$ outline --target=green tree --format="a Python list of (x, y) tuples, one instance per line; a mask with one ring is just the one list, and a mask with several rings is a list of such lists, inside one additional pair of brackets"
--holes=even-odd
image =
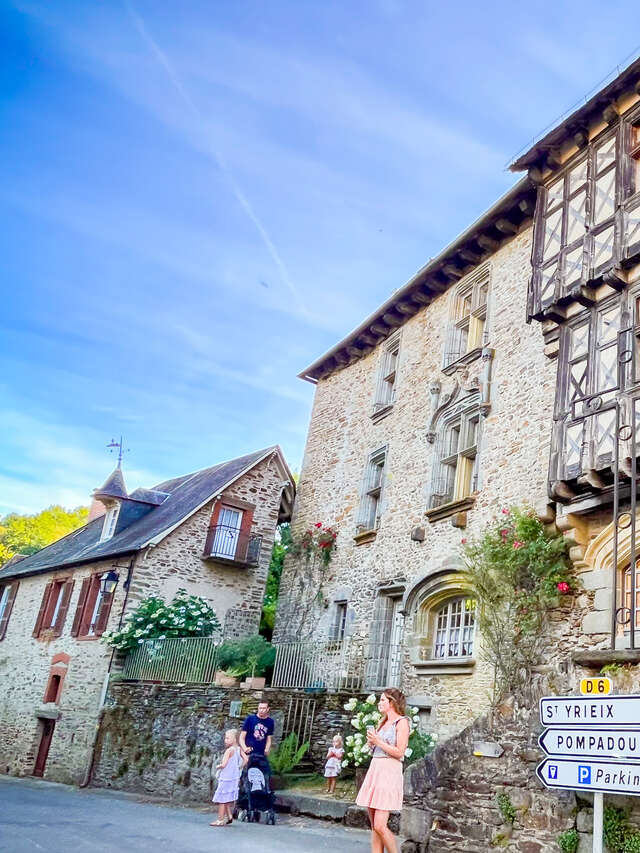
[(88, 516), (88, 508), (83, 506), (69, 511), (58, 505), (53, 505), (33, 515), (24, 515), (12, 513), (0, 518), (0, 566), (17, 554), (30, 555), (86, 524)]
[(291, 544), (291, 533), (289, 523), (279, 525), (277, 530), (272, 552), (267, 579), (260, 626), (261, 633), (270, 640), (273, 632), (283, 566), (285, 556)]

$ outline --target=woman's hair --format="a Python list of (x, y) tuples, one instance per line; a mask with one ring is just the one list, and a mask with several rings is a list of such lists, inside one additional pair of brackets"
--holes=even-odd
[(233, 728), (226, 730), (225, 734), (228, 734), (232, 736), (235, 742), (238, 742), (238, 736), (239, 738), (238, 729), (234, 728)]
[(339, 744), (341, 748), (343, 745), (343, 739), (341, 735), (337, 734), (333, 736), (332, 742), (339, 741)]
[(400, 689), (393, 687), (389, 687), (382, 691), (394, 708), (397, 713), (401, 716), (405, 716), (406, 712), (406, 701), (405, 694)]

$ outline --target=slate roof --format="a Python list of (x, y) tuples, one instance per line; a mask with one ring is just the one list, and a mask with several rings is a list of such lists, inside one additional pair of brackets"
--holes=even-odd
[[(103, 515), (16, 564), (6, 566), (0, 570), (0, 579), (36, 574), (62, 567), (135, 553), (148, 544), (151, 540), (176, 526), (202, 505), (225, 489), (229, 483), (275, 451), (279, 453), (284, 462), (281, 451), (276, 445), (199, 471), (158, 484), (151, 490), (140, 490), (144, 492), (167, 493), (168, 497), (160, 504), (105, 542), (99, 542), (104, 522)], [(136, 500), (134, 491), (129, 499)]]
[(118, 466), (107, 479), (103, 485), (98, 489), (94, 493), (96, 497), (104, 497), (125, 498), (128, 496), (123, 474), (121, 468)]

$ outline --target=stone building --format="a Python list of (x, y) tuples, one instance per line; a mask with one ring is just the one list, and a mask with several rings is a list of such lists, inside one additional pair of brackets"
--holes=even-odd
[[(298, 534), (321, 520), (338, 530), (337, 549), (307, 651), (291, 646), (296, 630), (289, 616), (277, 624), (281, 684), (290, 683), (314, 644), (323, 646), (325, 660), (338, 660), (335, 679), (349, 672), (350, 654), (364, 655), (365, 683), (372, 687), (401, 682), (432, 730), (446, 736), (457, 732), (488, 708), (493, 676), (477, 653), (475, 602), (460, 557), (460, 540), (478, 534), (503, 506), (528, 504), (572, 539), (571, 555), (585, 590), (557, 630), (564, 648), (589, 667), (612, 659), (606, 650), (612, 629), (618, 646), (635, 645), (631, 601), (640, 609), (638, 582), (628, 567), (635, 564), (635, 492), (636, 391), (640, 254), (640, 87), (640, 63), (635, 63), (512, 165), (528, 174), (355, 330), (299, 375), (317, 387), (292, 526)], [(293, 601), (291, 561), (283, 581), (284, 609)]]
[(120, 466), (93, 495), (104, 510), (79, 529), (33, 555), (0, 570), (0, 772), (39, 775), (53, 780), (80, 783), (87, 776), (99, 713), (115, 658), (110, 648), (99, 640), (104, 631), (120, 628), (125, 615), (151, 594), (170, 600), (180, 587), (209, 601), (228, 637), (257, 632), (271, 551), (277, 523), (289, 519), (295, 485), (280, 448), (272, 447), (128, 494)]

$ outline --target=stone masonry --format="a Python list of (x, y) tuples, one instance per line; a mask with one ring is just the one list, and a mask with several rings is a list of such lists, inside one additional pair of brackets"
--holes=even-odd
[[(435, 381), (442, 383), (442, 398), (458, 380), (463, 387), (480, 368), (478, 362), (452, 377), (441, 372), (451, 294), (444, 293), (402, 325), (395, 402), (390, 414), (376, 422), (370, 418), (381, 348), (318, 382), (293, 518), (293, 533), (299, 533), (319, 520), (339, 530), (330, 583), (325, 593), (329, 605), (320, 618), (317, 634), (325, 631), (331, 618), (331, 601), (348, 596), (355, 634), (367, 634), (380, 586), (398, 578), (405, 589), (445, 567), (460, 570), (460, 540), (479, 534), (502, 506), (526, 503), (547, 514), (546, 473), (555, 384), (555, 365), (544, 356), (540, 329), (523, 323), (531, 254), (531, 229), (525, 230), (492, 255), (488, 345), (494, 351), (489, 411), (485, 421), (480, 456), (480, 485), (464, 531), (452, 526), (450, 518), (430, 524), (425, 518), (434, 447), (425, 438), (431, 414), (430, 385)], [(442, 736), (459, 731), (489, 705), (492, 675), (477, 655), (475, 664), (454, 675), (442, 666), (442, 674), (406, 663), (402, 686), (409, 695), (422, 697), (422, 704), (431, 708), (431, 728)], [(354, 538), (360, 486), (368, 454), (386, 443), (388, 451), (381, 522), (374, 540), (358, 545)], [(405, 612), (404, 646), (411, 646), (415, 612)], [(409, 533), (417, 526), (425, 529), (424, 542), (413, 541)]]
[[(99, 709), (107, 675), (117, 664), (109, 648), (97, 638), (72, 637), (70, 633), (83, 579), (89, 575), (114, 569), (120, 576), (106, 629), (116, 630), (125, 615), (145, 597), (155, 594), (169, 600), (180, 587), (209, 600), (229, 636), (256, 633), (276, 525), (282, 482), (277, 467), (269, 457), (233, 484), (221, 497), (255, 503), (252, 532), (264, 536), (258, 565), (244, 569), (201, 558), (214, 502), (209, 502), (156, 545), (130, 558), (93, 563), (20, 578), (16, 598), (5, 636), (0, 647), (0, 772), (18, 775), (32, 774), (45, 717), (56, 721), (45, 773), (46, 779), (80, 784), (86, 777), (97, 729)], [(32, 633), (46, 584), (55, 578), (71, 578), (75, 581), (66, 620), (61, 636), (53, 638), (46, 632), (36, 640)], [(59, 703), (42, 704), (53, 660), (61, 653), (69, 657)], [(128, 595), (123, 583), (131, 570), (131, 579)]]

